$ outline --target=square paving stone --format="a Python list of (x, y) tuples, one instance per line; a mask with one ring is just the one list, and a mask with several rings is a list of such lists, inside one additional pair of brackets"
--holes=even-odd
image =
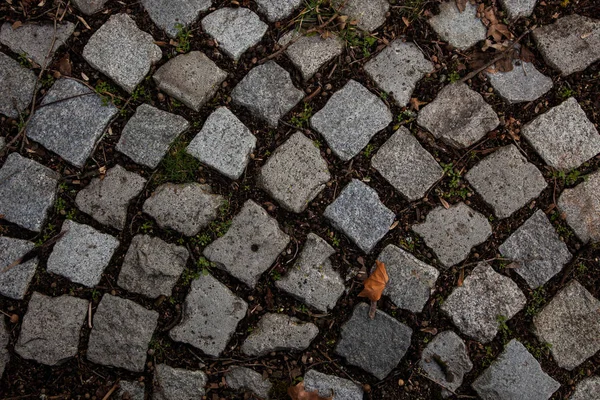
[[(470, 146), (484, 137), (487, 133), (496, 128), (499, 124), (498, 116), (490, 105), (486, 103), (481, 95), (462, 83), (455, 83), (444, 87), (433, 102), (425, 106), (419, 114), (417, 123), (433, 134), (436, 138), (441, 139), (451, 145), (461, 148)], [(454, 3), (442, 3), (447, 4), (456, 7)]]
[(333, 398), (341, 400), (363, 400), (363, 388), (350, 380), (341, 378), (334, 375), (330, 375), (319, 372), (313, 369), (311, 369), (305, 373), (304, 378), (305, 391), (310, 392), (318, 391), (319, 396), (327, 398)]
[(303, 92), (297, 89), (293, 84), (289, 73), (273, 61), (269, 62), (254, 68), (250, 71), (234, 89), (231, 96), (235, 104), (245, 107), (257, 117), (264, 120), (272, 127), (277, 128), (280, 119), (290, 111), (303, 97)]
[(275, 261), (281, 252), (286, 248), (290, 238), (279, 227), (277, 220), (269, 215), (264, 209), (252, 200), (248, 200), (237, 215), (233, 218), (231, 226), (225, 235), (212, 242), (204, 250), (204, 255), (211, 261), (217, 263), (217, 266), (251, 287), (255, 287), (262, 273), (266, 271)]
[(296, 132), (283, 144), (276, 149), (261, 169), (258, 178), (258, 185), (287, 210), (297, 213), (303, 212), (311, 201), (325, 188), (325, 184), (331, 179), (326, 160), (321, 156), (320, 151), (310, 139), (300, 132)]
[(380, 148), (372, 159), (371, 164), (395, 189), (411, 201), (417, 200), (425, 196), (427, 192), (444, 174), (443, 170), (430, 153), (426, 151), (408, 129), (400, 127)]
[(227, 76), (227, 73), (219, 68), (216, 64), (205, 55), (198, 51), (193, 51), (189, 53), (178, 55), (159, 68), (153, 76), (158, 88), (183, 103), (190, 108), (197, 111), (215, 94), (221, 84)]
[(84, 85), (71, 79), (64, 78), (58, 80), (47, 93), (34, 115), (28, 124), (26, 133), (28, 137), (38, 142), (70, 163), (77, 167), (82, 168), (93, 151), (109, 123), (119, 110), (111, 104), (105, 104), (101, 98), (93, 91)]
[(538, 210), (500, 246), (499, 250), (503, 257), (511, 259), (519, 265), (513, 270), (526, 280), (530, 287), (534, 289), (543, 285), (559, 272), (570, 261), (572, 256), (565, 243), (561, 240), (543, 211)]
[(173, 368), (165, 364), (158, 364), (155, 369), (154, 378), (154, 387), (152, 400), (194, 400), (201, 399), (205, 392), (204, 388), (208, 382), (208, 378), (204, 372)]
[(470, 275), (465, 278), (462, 286), (456, 287), (440, 308), (451, 317), (454, 323), (463, 334), (470, 336), (483, 343), (487, 343), (494, 339), (498, 331), (499, 319), (509, 320), (525, 306), (526, 298), (519, 288), (511, 279), (496, 272), (486, 263), (482, 262), (477, 265)]
[(430, 18), (429, 23), (442, 40), (449, 42), (449, 44), (459, 49), (464, 50), (473, 46), (478, 42), (487, 38), (487, 30), (481, 20), (477, 15), (477, 7), (469, 2), (466, 3), (465, 10), (460, 12), (455, 2), (443, 2), (439, 7), (440, 13)]
[(392, 120), (392, 114), (381, 99), (359, 83), (351, 79), (342, 89), (332, 95), (326, 105), (311, 118), (310, 122), (313, 128), (324, 137), (334, 154), (344, 161), (348, 161), (359, 153), (369, 142), (374, 135), (387, 127)]
[(376, 191), (361, 181), (353, 179), (343, 190), (337, 199), (325, 209), (324, 215), (334, 227), (343, 233), (365, 253), (369, 253), (388, 231), (395, 218), (395, 214), (382, 203)]
[(225, 375), (227, 386), (234, 390), (248, 390), (252, 392), (261, 399), (268, 399), (272, 385), (270, 381), (257, 372), (249, 368), (243, 367), (232, 367)]
[(258, 5), (258, 11), (266, 15), (267, 19), (271, 22), (275, 22), (286, 18), (292, 14), (302, 3), (302, 0), (254, 0)]
[(109, 0), (73, 0), (73, 2), (84, 14), (89, 15), (93, 14), (99, 11), (103, 8), (105, 3)]
[(35, 248), (34, 243), (24, 240), (5, 237), (0, 237), (0, 294), (13, 299), (20, 300), (24, 298), (30, 283), (35, 274), (39, 259), (35, 258), (14, 266), (7, 271), (3, 270)]
[(107, 266), (119, 244), (119, 240), (110, 235), (101, 233), (93, 228), (67, 219), (63, 224), (62, 231), (67, 233), (55, 244), (52, 252), (47, 262), (47, 271), (60, 275), (74, 282), (92, 288), (100, 282), (103, 271)]
[(214, 38), (224, 52), (236, 61), (240, 58), (245, 51), (259, 42), (268, 29), (268, 25), (261, 21), (257, 14), (246, 8), (229, 8), (225, 7), (214, 12), (203, 18), (202, 23), (202, 27), (204, 31)]
[(92, 216), (94, 219), (103, 224), (108, 225), (120, 230), (124, 229), (127, 217), (127, 213), (130, 202), (141, 193), (147, 181), (140, 176), (123, 168), (118, 164), (106, 172), (105, 176), (92, 179), (89, 185), (80, 191), (76, 196), (75, 203), (80, 210)]
[(408, 103), (415, 88), (419, 80), (423, 78), (426, 74), (434, 71), (434, 67), (433, 63), (426, 59), (416, 45), (412, 43), (403, 42), (400, 38), (392, 42), (375, 57), (365, 64), (364, 70), (375, 82), (381, 89), (393, 96), (399, 106), (403, 107)]
[(141, 2), (144, 8), (148, 13), (153, 22), (160, 28), (164, 30), (171, 38), (176, 38), (179, 32), (195, 23), (200, 13), (209, 9), (212, 4), (212, 0), (142, 0)]
[(145, 235), (137, 235), (133, 239), (125, 256), (118, 280), (118, 285), (126, 290), (152, 298), (156, 298), (162, 295), (169, 297), (172, 293), (172, 289), (183, 272), (189, 256), (188, 250), (184, 247), (168, 243), (158, 238)]
[(239, 179), (246, 168), (250, 158), (250, 154), (255, 150), (257, 139), (251, 132), (231, 111), (224, 107), (219, 107), (207, 118), (201, 131), (196, 135), (187, 148), (187, 152), (205, 164), (231, 179)]
[(571, 371), (600, 350), (600, 301), (596, 298), (578, 282), (574, 280), (569, 283), (559, 292), (555, 296), (542, 311), (533, 318), (536, 334), (541, 342), (550, 344), (552, 355), (559, 367)]
[(486, 217), (461, 202), (447, 209), (443, 207), (437, 207), (427, 215), (425, 222), (414, 225), (412, 229), (425, 240), (426, 245), (434, 251), (443, 266), (450, 267), (466, 259), (472, 248), (486, 241), (492, 235), (492, 229)]
[(119, 388), (116, 392), (116, 400), (145, 400), (145, 387), (143, 382), (135, 381), (119, 381)]
[(130, 94), (150, 71), (150, 67), (162, 59), (162, 51), (155, 43), (151, 35), (139, 29), (134, 21), (126, 14), (117, 14), (111, 16), (106, 23), (99, 28), (90, 38), (83, 51), (83, 56), (90, 65), (110, 78)]
[(486, 73), (491, 85), (505, 101), (512, 104), (517, 103), (534, 101), (552, 89), (553, 85), (552, 79), (544, 75), (537, 70), (532, 63), (524, 62), (520, 60), (513, 60), (513, 69), (508, 72), (495, 71)]
[(344, 47), (344, 43), (337, 35), (333, 34), (325, 38), (320, 35), (314, 35), (298, 37), (299, 33), (295, 30), (285, 35), (279, 40), (279, 46), (286, 46), (292, 40), (296, 41), (288, 47), (285, 52), (292, 62), (301, 72), (304, 80), (308, 80), (324, 65), (342, 53)]
[(506, 12), (509, 18), (516, 19), (522, 17), (529, 17), (533, 13), (537, 0), (500, 0), (501, 4), (503, 8)]
[(547, 183), (539, 170), (523, 156), (516, 146), (510, 145), (499, 149), (476, 164), (465, 176), (467, 180), (483, 198), (485, 202), (491, 205), (499, 219), (508, 217), (537, 197), (547, 187)]
[(173, 340), (190, 344), (210, 356), (217, 357), (225, 350), (236, 329), (239, 322), (245, 317), (248, 306), (246, 302), (235, 295), (224, 285), (208, 273), (201, 276), (192, 282), (191, 289), (185, 301), (182, 322), (170, 331), (170, 336)]
[(397, 307), (408, 310), (415, 313), (421, 312), (429, 298), (432, 290), (439, 275), (438, 270), (431, 266), (419, 260), (409, 253), (393, 245), (388, 245), (379, 255), (377, 259), (385, 264), (389, 277), (389, 281), (384, 291), (384, 295), (387, 295)]
[(386, 17), (390, 6), (388, 0), (371, 0), (367, 1), (361, 0), (334, 0), (332, 2), (333, 6), (337, 8), (340, 14), (350, 16), (351, 20), (356, 20), (356, 26), (366, 31), (373, 31), (385, 23)]
[(578, 385), (577, 383), (576, 389), (572, 396), (568, 400), (596, 400), (598, 393), (600, 393), (600, 376), (594, 376), (583, 380)]
[(154, 331), (156, 328), (159, 315), (156, 311), (148, 310), (132, 301), (107, 294), (105, 294), (99, 304), (93, 318), (93, 328), (90, 335), (87, 353), (87, 358), (92, 362), (103, 365), (126, 369), (135, 372), (142, 372), (145, 366), (148, 347)]
[(158, 187), (152, 195), (143, 205), (143, 211), (153, 217), (162, 229), (173, 229), (187, 236), (194, 236), (203, 228), (209, 225), (218, 215), (218, 211), (225, 201), (224, 197), (213, 193), (209, 185), (195, 183), (179, 184), (166, 183)]
[(564, 190), (558, 201), (558, 209), (565, 215), (567, 223), (574, 231), (577, 236), (582, 242), (586, 243), (590, 241), (594, 243), (600, 242), (600, 172), (596, 172), (587, 176), (587, 180), (574, 188)]
[(15, 346), (15, 352), (25, 359), (32, 359), (47, 365), (57, 365), (77, 355), (81, 329), (88, 311), (88, 301), (65, 295), (53, 298), (34, 292), (29, 302), (27, 312), (24, 317), (18, 341)]
[(137, 109), (134, 115), (129, 120), (124, 128), (119, 141), (117, 144), (116, 149), (129, 157), (135, 162), (149, 167), (153, 169), (157, 167), (162, 159), (166, 154), (172, 142), (183, 132), (188, 129), (189, 123), (186, 119), (180, 116), (158, 109), (146, 104), (142, 104)]
[(560, 384), (543, 371), (539, 363), (527, 350), (521, 343), (513, 339), (508, 343), (500, 356), (475, 381), (472, 386), (483, 400), (509, 400), (516, 399), (539, 400), (547, 400), (560, 388)]
[(575, 98), (572, 97), (538, 117), (523, 127), (522, 134), (548, 165), (560, 170), (569, 170), (577, 167), (600, 153), (600, 136), (594, 125), (589, 119)]
[(359, 367), (375, 376), (380, 380), (384, 379), (397, 365), (404, 356), (410, 346), (412, 330), (407, 326), (378, 309), (373, 320), (368, 317), (369, 307), (366, 303), (359, 303), (355, 308), (349, 321), (341, 327), (341, 337), (335, 349), (335, 353), (345, 358), (348, 363)]
[(0, 212), (5, 220), (30, 230), (40, 232), (49, 211), (55, 200), (58, 182), (60, 175), (52, 170), (32, 160), (23, 157), (16, 153), (10, 153), (0, 171)]
[(0, 93), (3, 93), (0, 97), (0, 113), (12, 118), (17, 118), (29, 105), (33, 96), (37, 79), (32, 70), (22, 67), (19, 63), (3, 53), (0, 52)]

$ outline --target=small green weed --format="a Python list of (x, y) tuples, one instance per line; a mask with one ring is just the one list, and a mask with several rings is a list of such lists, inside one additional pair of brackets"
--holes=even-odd
[(365, 58), (370, 56), (372, 48), (377, 42), (377, 37), (370, 35), (365, 32), (357, 32), (356, 30), (348, 28), (343, 33), (343, 38), (346, 42), (349, 47), (357, 48), (361, 50)]
[(581, 172), (575, 169), (567, 172), (563, 171), (553, 171), (552, 176), (556, 179), (562, 180), (563, 184), (567, 186), (574, 185), (577, 181), (581, 179), (585, 179), (585, 176), (581, 175)]
[(313, 143), (316, 148), (320, 149), (322, 145), (320, 141), (318, 140), (314, 140)]
[(485, 350), (486, 352), (482, 362), (482, 366), (484, 367), (488, 367), (490, 365), (494, 358), (493, 355), (493, 348), (489, 345), (485, 347)]
[(24, 67), (29, 69), (32, 68), (32, 64), (31, 62), (25, 53), (21, 53), (20, 55), (19, 53), (18, 60), (19, 64)]
[(313, 112), (313, 108), (309, 104), (305, 102), (303, 109), (300, 113), (296, 113), (290, 120), (291, 124), (299, 128), (308, 127), (310, 118), (312, 117)]
[(538, 360), (540, 360), (550, 355), (550, 351), (552, 347), (553, 346), (549, 343), (542, 343), (541, 345), (537, 346), (527, 342), (524, 342), (525, 346), (528, 351)]
[(272, 279), (275, 281), (279, 281), (282, 277), (280, 272), (275, 270), (273, 270), (271, 274)]
[(339, 247), (341, 242), (339, 238), (334, 234), (336, 233), (331, 232), (330, 235), (332, 243), (334, 247)]
[(407, 236), (403, 238), (400, 238), (399, 243), (399, 245), (405, 249), (410, 252), (414, 252), (415, 249), (418, 243), (418, 239), (410, 236)]
[(140, 231), (145, 234), (150, 233), (153, 231), (153, 223), (150, 221), (145, 221), (140, 227), (139, 231)]
[(208, 245), (212, 240), (212, 237), (207, 233), (203, 233), (197, 235), (191, 239), (191, 243), (195, 245), (200, 245), (198, 246), (204, 247)]
[(200, 165), (199, 161), (186, 152), (186, 143), (179, 139), (171, 148), (167, 155), (162, 161), (158, 171), (155, 176), (156, 183), (161, 184), (167, 182), (179, 183), (190, 182), (194, 180), (195, 174), (198, 170)]
[(503, 315), (497, 315), (498, 329), (501, 337), (504, 344), (508, 343), (512, 334), (511, 330), (508, 326), (506, 317), (502, 316)]
[(375, 150), (375, 146), (372, 144), (368, 144), (363, 151), (363, 155), (364, 153), (365, 157), (370, 158), (374, 150)]
[(118, 89), (113, 85), (107, 82), (103, 81), (98, 81), (95, 87), (96, 93), (100, 95), (102, 102), (102, 106), (108, 106), (112, 102), (115, 106), (119, 106), (123, 104), (123, 99), (118, 96)]
[(564, 86), (560, 88), (558, 92), (559, 97), (563, 99), (566, 99), (575, 95), (576, 93), (574, 90), (567, 86)]
[(165, 353), (171, 346), (172, 345), (168, 342), (164, 342), (164, 343), (157, 339), (152, 339), (149, 344), (149, 348), (153, 350), (156, 357), (161, 358), (163, 357)]
[(546, 293), (544, 287), (539, 287), (531, 292), (531, 297), (532, 297), (526, 309), (526, 316), (533, 316), (537, 314), (541, 309), (545, 302)]
[(133, 91), (131, 95), (131, 99), (134, 101), (148, 101), (152, 98), (151, 97), (148, 91), (144, 86), (140, 85)]
[(190, 51), (191, 47), (191, 43), (190, 41), (192, 36), (190, 31), (181, 24), (176, 24), (175, 27), (177, 30), (176, 40), (177, 42), (176, 51), (179, 53), (186, 53)]
[(231, 225), (232, 221), (231, 220), (228, 220), (224, 221), (213, 221), (209, 226), (209, 230), (218, 238), (224, 236), (227, 231)]
[(60, 212), (60, 211), (64, 211), (66, 208), (66, 202), (63, 198), (59, 197), (56, 200), (55, 205), (55, 209)]
[(587, 266), (583, 263), (579, 263), (577, 267), (577, 272), (580, 274), (585, 274), (588, 270)]
[(40, 83), (41, 87), (47, 89), (51, 87), (54, 83), (55, 81), (54, 77), (49, 74), (46, 74), (40, 81)]
[(456, 71), (454, 71), (450, 73), (448, 77), (450, 83), (454, 83), (458, 82), (461, 78), (460, 74)]
[(35, 246), (38, 247), (42, 245), (56, 234), (55, 229), (56, 231), (56, 227), (53, 223), (48, 223), (42, 232), (42, 236), (35, 242)]
[(101, 292), (95, 289), (93, 289), (91, 293), (92, 300), (95, 302), (96, 302), (100, 299), (101, 295)]
[(417, 115), (409, 110), (405, 110), (400, 113), (397, 117), (397, 121), (399, 125), (404, 125), (409, 123), (415, 120)]

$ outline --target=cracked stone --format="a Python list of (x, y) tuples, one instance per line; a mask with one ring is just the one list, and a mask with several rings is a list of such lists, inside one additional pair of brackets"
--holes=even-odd
[(73, 2), (83, 13), (87, 15), (91, 15), (99, 11), (103, 8), (105, 3), (109, 0), (73, 0)]
[(487, 38), (487, 30), (480, 18), (477, 17), (477, 6), (476, 6), (467, 1), (464, 12), (459, 11), (457, 5), (453, 2), (444, 2), (439, 5), (440, 14), (434, 16), (429, 19), (429, 23), (442, 40), (449, 42), (449, 44), (459, 49), (464, 50)]
[(271, 22), (275, 22), (286, 18), (292, 14), (302, 3), (302, 0), (256, 0), (258, 7), (259, 12), (266, 15), (267, 19)]
[(500, 0), (503, 8), (507, 12), (508, 18), (515, 19), (523, 17), (529, 17), (533, 13), (537, 0)]
[(116, 399), (121, 400), (145, 400), (145, 389), (142, 383), (135, 381), (119, 381), (119, 388), (116, 392)]
[(7, 271), (3, 270), (35, 248), (34, 243), (24, 240), (5, 237), (0, 237), (0, 294), (13, 299), (20, 300), (24, 298), (30, 283), (35, 274), (39, 259), (35, 258), (15, 266)]
[(194, 371), (183, 369), (176, 369), (164, 364), (157, 364), (154, 376), (154, 390), (152, 400), (196, 400), (201, 398), (205, 393), (205, 387), (209, 379), (203, 371)]
[(488, 343), (497, 335), (500, 315), (507, 322), (526, 305), (526, 298), (519, 288), (511, 279), (496, 272), (487, 263), (481, 262), (464, 281), (462, 286), (456, 287), (440, 308), (451, 317), (454, 323), (463, 334), (470, 336), (483, 343)]
[(318, 391), (319, 396), (327, 398), (331, 397), (337, 400), (363, 400), (363, 391), (362, 387), (347, 379), (340, 378), (336, 376), (322, 373), (315, 370), (310, 370), (305, 373), (303, 382), (304, 382), (306, 392), (311, 392)]
[(292, 40), (297, 40), (284, 51), (296, 68), (298, 68), (302, 74), (304, 80), (308, 80), (324, 65), (342, 53), (344, 47), (344, 43), (338, 36), (333, 35), (323, 38), (319, 35), (306, 36), (296, 39), (299, 34), (297, 31), (291, 31), (279, 40), (279, 45), (284, 46)]
[[(29, 105), (33, 96), (37, 79), (32, 70), (22, 67), (19, 63), (3, 53), (0, 52), (0, 92), (3, 96), (0, 96), (0, 113), (12, 118), (18, 118), (19, 114), (25, 110)], [(5, 146), (0, 144), (0, 150)]]
[(566, 221), (581, 241), (585, 243), (589, 241), (593, 243), (600, 242), (600, 171), (587, 176), (587, 180), (574, 188), (570, 189), (565, 189), (559, 198), (558, 203), (558, 209), (566, 216)]
[(271, 382), (267, 379), (263, 379), (263, 376), (257, 372), (249, 368), (241, 367), (232, 367), (225, 375), (227, 386), (235, 390), (248, 390), (263, 399), (267, 399), (269, 396), (269, 392), (272, 386)]
[(178, 34), (181, 30), (189, 27), (196, 22), (200, 13), (209, 9), (212, 4), (212, 0), (142, 0), (141, 3), (154, 23), (160, 28), (164, 30), (171, 38), (176, 38)]
[(530, 102), (539, 98), (552, 89), (553, 85), (552, 79), (544, 75), (537, 70), (532, 63), (524, 62), (520, 60), (513, 60), (513, 70), (508, 72), (503, 72), (497, 71), (493, 73), (486, 73), (490, 83), (493, 87), (504, 100), (511, 104), (523, 102)]
[(7, 365), (10, 361), (10, 354), (7, 348), (10, 338), (9, 332), (7, 331), (5, 323), (4, 318), (1, 318), (0, 321), (0, 377), (2, 377), (4, 371)]
[(594, 376), (583, 380), (577, 384), (574, 394), (568, 400), (596, 400), (599, 392), (600, 394), (600, 377)]
[(351, 79), (342, 89), (334, 93), (325, 106), (310, 119), (311, 126), (324, 137), (334, 154), (344, 161), (348, 161), (359, 153), (369, 142), (373, 136), (388, 126), (392, 119), (392, 114), (382, 100), (359, 83)]
[(358, 0), (336, 0), (331, 3), (337, 8), (341, 7), (339, 11), (357, 21), (357, 26), (366, 31), (373, 31), (385, 23), (386, 17), (390, 7), (388, 0), (372, 0), (368, 1)]

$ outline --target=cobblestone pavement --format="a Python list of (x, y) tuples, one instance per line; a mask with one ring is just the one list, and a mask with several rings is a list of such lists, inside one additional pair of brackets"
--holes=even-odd
[[(0, 291), (0, 399), (286, 399), (289, 388), (302, 382), (312, 399), (405, 399), (476, 398), (497, 400), (600, 400), (600, 21), (600, 5), (594, 0), (425, 1), (421, 0), (140, 0), (7, 1), (0, 8), (6, 19), (0, 29)], [(390, 280), (371, 320), (368, 303), (357, 296), (376, 259), (385, 263)]]

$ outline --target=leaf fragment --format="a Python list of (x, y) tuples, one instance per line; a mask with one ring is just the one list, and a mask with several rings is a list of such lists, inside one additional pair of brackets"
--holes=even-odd
[(376, 263), (376, 268), (374, 272), (365, 280), (364, 285), (364, 289), (359, 293), (358, 297), (367, 297), (372, 301), (376, 302), (380, 299), (389, 279), (384, 263), (377, 260)]

